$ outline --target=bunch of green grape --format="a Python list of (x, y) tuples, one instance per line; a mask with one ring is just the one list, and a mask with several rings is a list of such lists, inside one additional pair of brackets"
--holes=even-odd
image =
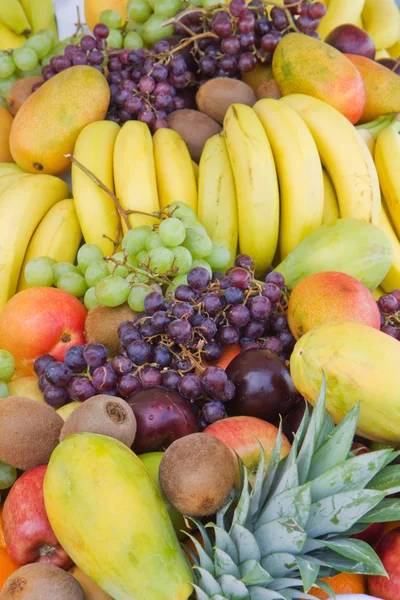
[(212, 241), (191, 208), (181, 203), (173, 203), (168, 208), (166, 216), (157, 227), (139, 226), (128, 231), (122, 240), (121, 249), (110, 258), (105, 258), (100, 248), (93, 244), (85, 244), (78, 250), (76, 266), (65, 262), (56, 263), (52, 258), (40, 257), (29, 261), (25, 268), (25, 277), (29, 286), (54, 286), (65, 291), (82, 300), (88, 310), (100, 305), (115, 307), (127, 302), (132, 310), (139, 312), (144, 311), (144, 301), (147, 295), (156, 289), (165, 293), (173, 293), (176, 287), (187, 282), (186, 275), (190, 269), (198, 266), (205, 267), (212, 277), (213, 271), (224, 272), (231, 263), (230, 251), (221, 244)]

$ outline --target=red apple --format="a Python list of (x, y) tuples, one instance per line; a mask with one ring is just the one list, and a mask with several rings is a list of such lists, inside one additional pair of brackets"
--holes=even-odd
[(50, 563), (62, 568), (67, 569), (71, 567), (73, 563), (59, 543), (50, 525), (45, 509), (43, 493), (43, 483), (46, 471), (48, 465), (44, 465), (32, 469), (24, 473), (14, 484), (5, 501), (2, 514), (3, 531), (8, 553), (15, 562), (20, 565), (37, 562)]
[(56, 360), (63, 360), (65, 354), (70, 346), (84, 344), (85, 340), (83, 330), (87, 311), (79, 300), (66, 292), (55, 288), (45, 287), (37, 287), (23, 290), (10, 299), (0, 314), (0, 348), (7, 350), (14, 356), (17, 376), (34, 375), (33, 366), (35, 359), (44, 354), (51, 354)]
[(368, 581), (369, 593), (383, 600), (399, 600), (400, 596), (400, 528), (396, 528), (385, 535), (378, 545), (376, 551), (384, 566), (389, 578), (382, 576), (369, 576)]
[(355, 456), (359, 456), (363, 454), (371, 452), (369, 448), (363, 444), (354, 441), (351, 447), (351, 451), (354, 455)]
[[(248, 416), (235, 416), (220, 420), (213, 423), (204, 430), (204, 433), (211, 434), (218, 438), (239, 455), (249, 472), (249, 478), (252, 483), (255, 477), (260, 458), (260, 449), (257, 439), (264, 449), (265, 461), (267, 465), (275, 444), (278, 432), (278, 428), (270, 423), (259, 418)], [(281, 459), (289, 454), (291, 446), (286, 437), (282, 435)]]

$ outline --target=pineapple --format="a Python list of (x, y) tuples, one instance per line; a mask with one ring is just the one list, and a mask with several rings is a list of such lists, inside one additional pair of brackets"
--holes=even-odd
[(216, 522), (205, 525), (192, 518), (201, 532), (204, 547), (191, 536), (198, 555), (192, 554), (195, 577), (194, 593), (198, 600), (241, 600), (316, 599), (314, 595), (307, 593), (313, 585), (336, 597), (328, 584), (320, 579), (344, 572), (371, 575), (387, 575), (379, 558), (368, 543), (349, 537), (368, 528), (370, 523), (400, 520), (400, 499), (383, 499), (400, 491), (400, 465), (388, 466), (399, 453), (388, 448), (354, 457), (350, 451), (359, 416), (359, 406), (355, 407), (336, 427), (325, 409), (325, 377), (318, 401), (310, 419), (307, 410), (288, 456), (280, 462), (281, 430), (266, 471), (263, 453), (252, 489), (249, 484), (246, 472), (242, 465), (242, 487), (238, 499), (232, 497), (216, 516)]

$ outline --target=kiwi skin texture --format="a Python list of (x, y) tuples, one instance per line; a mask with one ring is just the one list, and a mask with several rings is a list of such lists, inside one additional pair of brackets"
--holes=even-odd
[(217, 77), (209, 80), (200, 87), (196, 95), (196, 102), (199, 110), (212, 118), (219, 123), (223, 124), (225, 115), (229, 107), (234, 103), (244, 104), (251, 107), (256, 103), (256, 96), (251, 87), (242, 81), (237, 80), (224, 77)]
[(120, 352), (121, 348), (118, 333), (118, 327), (121, 322), (133, 320), (137, 316), (135, 312), (131, 310), (128, 304), (124, 303), (123, 305), (113, 308), (100, 305), (88, 311), (85, 323), (84, 333), (87, 343), (94, 342), (101, 343), (108, 349), (110, 356), (115, 356)]
[(85, 600), (84, 592), (80, 584), (71, 575), (55, 565), (43, 563), (35, 563), (25, 565), (13, 573), (6, 581), (4, 585), (0, 596), (0, 600)]
[(63, 419), (52, 407), (29, 398), (14, 396), (10, 396), (1, 400), (0, 405), (0, 460), (18, 469), (25, 471), (48, 463), (51, 455), (59, 440), (59, 436), (64, 423)]
[(181, 109), (168, 115), (167, 118), (168, 126), (179, 134), (187, 145), (191, 158), (197, 163), (199, 163), (202, 151), (207, 140), (211, 137), (221, 132), (222, 128), (220, 124), (207, 115), (197, 110), (187, 109)]
[(159, 478), (162, 491), (175, 508), (184, 515), (196, 517), (203, 517), (213, 515), (224, 506), (235, 483), (235, 462), (230, 449), (219, 439), (209, 434), (201, 433), (193, 433), (177, 440), (169, 446), (162, 458), (159, 470)]
[(120, 398), (99, 394), (87, 400), (70, 415), (65, 422), (60, 434), (60, 443), (69, 435), (82, 432), (102, 434), (117, 439), (129, 447), (131, 447), (135, 438), (137, 427), (135, 416), (131, 408), (126, 401)]

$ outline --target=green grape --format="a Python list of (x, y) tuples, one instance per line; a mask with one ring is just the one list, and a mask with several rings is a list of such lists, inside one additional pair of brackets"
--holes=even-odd
[(16, 71), (16, 67), (11, 55), (5, 52), (0, 52), (0, 78), (5, 79), (10, 77)]
[(149, 293), (153, 292), (153, 288), (143, 283), (138, 284), (133, 286), (129, 294), (128, 299), (128, 304), (131, 309), (136, 312), (144, 312), (144, 301)]
[(169, 25), (165, 27), (162, 27), (166, 20), (165, 17), (153, 14), (145, 23), (142, 30), (141, 34), (143, 39), (146, 44), (151, 45), (155, 44), (156, 42), (169, 36), (173, 35), (173, 25)]
[(205, 227), (198, 221), (196, 217), (193, 217), (190, 216), (186, 217), (182, 217), (181, 220), (187, 230), (188, 228), (197, 229), (202, 231), (207, 234)]
[(201, 267), (207, 270), (211, 278), (213, 273), (211, 266), (206, 260), (202, 259), (196, 259), (194, 260), (193, 260), (191, 268), (200, 267)]
[(22, 78), (34, 76), (41, 76), (42, 72), (42, 68), (40, 64), (38, 64), (34, 69), (27, 71), (21, 71), (17, 69), (16, 74), (20, 79)]
[(17, 478), (17, 472), (15, 468), (1, 461), (0, 462), (0, 489), (3, 490), (10, 488), (15, 482)]
[[(121, 277), (125, 277), (129, 272), (129, 271), (126, 266), (123, 266), (117, 265), (111, 261), (107, 261), (107, 263), (109, 274), (117, 275)], [(124, 263), (125, 263), (125, 257), (123, 252), (119, 252), (115, 254), (114, 253), (113, 258), (119, 262)]]
[[(70, 43), (70, 39), (67, 39), (57, 43), (56, 45), (52, 47), (51, 51), (43, 58), (41, 62), (42, 66), (46, 66), (51, 63), (50, 62), (52, 57), (63, 55), (65, 47)], [(71, 43), (73, 43), (72, 40)]]
[(186, 273), (190, 270), (192, 263), (192, 257), (188, 249), (182, 246), (178, 246), (170, 249), (174, 257), (173, 268), (179, 270), (175, 271), (178, 275)]
[(141, 267), (144, 265), (148, 266), (149, 257), (149, 253), (146, 251), (144, 250), (140, 252), (137, 255), (138, 266)]
[(181, 0), (155, 0), (154, 13), (162, 16), (168, 19), (172, 17), (182, 8), (182, 4)]
[(49, 41), (51, 45), (52, 48), (56, 42), (56, 38), (55, 34), (53, 30), (49, 28), (45, 28), (47, 29), (42, 29), (38, 31), (36, 35), (40, 35), (46, 37)]
[(110, 9), (105, 9), (100, 14), (100, 22), (106, 25), (109, 29), (118, 28), (122, 27), (123, 21), (122, 15), (115, 11)]
[(109, 275), (109, 271), (107, 262), (103, 260), (97, 260), (89, 265), (85, 273), (85, 278), (86, 284), (90, 287), (96, 286), (100, 281)]
[(132, 32), (128, 32), (124, 38), (123, 46), (124, 48), (135, 49), (141, 48), (145, 45), (144, 44), (143, 40), (139, 33), (138, 33), (134, 31), (130, 31)]
[(186, 229), (182, 221), (177, 218), (168, 218), (163, 220), (160, 224), (158, 232), (161, 240), (165, 245), (173, 247), (178, 246), (183, 242), (186, 236)]
[(132, 272), (126, 277), (126, 281), (131, 285), (139, 283), (149, 283), (151, 279), (147, 276), (141, 273)]
[(127, 264), (133, 267), (137, 267), (139, 266), (137, 258), (134, 255), (130, 254), (127, 258)]
[(152, 13), (152, 8), (147, 0), (134, 0), (128, 3), (127, 10), (127, 14), (129, 19), (142, 23), (148, 20)]
[(53, 266), (56, 262), (51, 263), (48, 259), (48, 257), (39, 257), (29, 261), (25, 268), (24, 273), (26, 281), (30, 287), (52, 287), (54, 278), (53, 275)]
[(146, 247), (147, 251), (149, 251), (155, 248), (160, 247), (165, 247), (165, 245), (161, 239), (161, 238), (157, 232), (152, 232), (148, 237), (146, 240)]
[(74, 273), (81, 274), (78, 268), (72, 264), (67, 262), (61, 262), (54, 264), (52, 268), (53, 270), (54, 285), (58, 286), (57, 285), (58, 279), (62, 276), (68, 273)]
[(5, 398), (9, 396), (9, 392), (8, 387), (6, 383), (2, 381), (0, 381), (0, 399)]
[(15, 367), (14, 356), (13, 358), (12, 354), (5, 350), (0, 350), (0, 379), (5, 382), (8, 383), (11, 379), (14, 373)]
[(14, 73), (13, 75), (6, 79), (0, 79), (0, 96), (6, 99), (12, 86), (17, 80), (18, 82), (18, 78)]
[(127, 251), (128, 254), (136, 255), (140, 252), (146, 250), (146, 241), (148, 237), (152, 232), (152, 228), (149, 226), (140, 226), (135, 228), (128, 231), (124, 236), (122, 240), (122, 248)]
[(57, 288), (67, 292), (73, 296), (80, 298), (84, 296), (87, 290), (87, 285), (85, 279), (83, 275), (79, 273), (74, 273), (70, 272), (60, 276), (57, 281)]
[(215, 0), (201, 0), (201, 6), (204, 8), (210, 8), (215, 6)]
[(193, 258), (203, 258), (211, 253), (212, 249), (212, 241), (204, 230), (200, 229), (188, 228), (186, 231), (186, 236), (185, 240), (183, 244), (191, 253)]
[(103, 253), (99, 246), (95, 244), (84, 244), (79, 248), (77, 255), (77, 261), (79, 269), (84, 273), (91, 263), (103, 259)]
[(31, 37), (25, 42), (25, 46), (30, 48), (34, 50), (39, 60), (41, 60), (49, 53), (52, 48), (53, 44), (52, 40), (46, 34), (42, 33), (43, 34), (37, 33)]
[(87, 309), (90, 310), (94, 308), (100, 304), (97, 298), (95, 291), (95, 287), (89, 287), (86, 292), (84, 298), (84, 304)]
[(18, 48), (14, 50), (13, 55), (13, 59), (16, 67), (22, 71), (29, 71), (33, 69), (37, 66), (38, 62), (38, 57), (36, 53), (33, 49), (28, 47), (25, 44), (22, 48)]
[(127, 280), (117, 275), (110, 275), (98, 283), (95, 288), (96, 297), (100, 303), (106, 306), (111, 307), (121, 306), (127, 299), (129, 294), (130, 288)]
[(187, 274), (183, 274), (176, 277), (175, 277), (172, 284), (167, 288), (166, 292), (167, 296), (170, 292), (173, 296), (175, 292), (175, 290), (179, 285), (187, 285)]
[(218, 242), (212, 241), (212, 250), (210, 254), (206, 256), (206, 259), (211, 266), (214, 271), (218, 271), (225, 272), (230, 263), (232, 258), (229, 249), (224, 245)]
[(136, 21), (128, 21), (128, 22), (125, 27), (125, 33), (127, 34), (131, 32), (137, 32), (140, 36), (143, 27), (143, 23), (140, 23)]
[(170, 204), (167, 208), (167, 213), (169, 217), (181, 218), (186, 217), (194, 217), (196, 220), (196, 215), (192, 208), (188, 205), (187, 205), (179, 201), (177, 201)]
[(170, 250), (166, 248), (162, 247), (157, 247), (152, 249), (149, 253), (150, 261), (150, 267), (153, 272), (161, 274), (167, 273), (171, 268), (173, 262), (174, 256)]
[(122, 32), (118, 29), (110, 29), (109, 36), (108, 35), (106, 42), (107, 40), (108, 47), (112, 48), (119, 49), (123, 47), (123, 39)]

